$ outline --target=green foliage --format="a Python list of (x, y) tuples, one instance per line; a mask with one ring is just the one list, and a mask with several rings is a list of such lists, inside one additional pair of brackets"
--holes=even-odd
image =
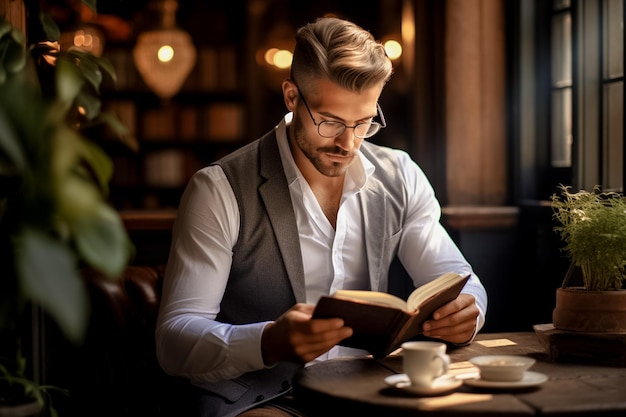
[(70, 396), (68, 391), (52, 385), (40, 385), (35, 383), (31, 380), (24, 377), (25, 361), (23, 357), (18, 357), (19, 370), (10, 372), (4, 365), (0, 364), (0, 386), (2, 389), (0, 392), (0, 404), (15, 405), (20, 405), (23, 398), (29, 398), (36, 402), (40, 410), (46, 410), (39, 414), (52, 417), (58, 417), (58, 410), (53, 406), (53, 394), (57, 393), (66, 396)]
[(570, 191), (571, 187), (560, 185), (561, 195), (553, 194), (551, 198), (551, 203), (554, 218), (560, 223), (554, 229), (565, 243), (563, 250), (567, 252), (573, 264), (581, 268), (585, 288), (589, 290), (602, 290), (621, 289), (626, 277), (626, 200), (621, 194), (613, 192), (601, 192), (597, 185), (592, 192), (582, 190), (574, 193)]
[[(94, 267), (112, 279), (120, 275), (133, 253), (133, 248), (117, 212), (107, 203), (108, 185), (113, 173), (113, 165), (108, 155), (94, 142), (84, 135), (85, 129), (96, 124), (110, 124), (118, 133), (125, 133), (118, 121), (102, 114), (99, 89), (105, 75), (114, 78), (114, 70), (108, 61), (78, 50), (61, 51), (55, 39), (35, 40), (29, 45), (24, 36), (0, 15), (0, 266), (0, 341), (0, 392), (20, 392), (42, 402), (53, 388), (40, 386), (26, 378), (20, 339), (30, 322), (25, 319), (26, 307), (32, 303), (40, 307), (52, 318), (70, 342), (82, 343), (89, 315), (88, 295), (79, 271), (84, 264)], [(24, 4), (37, 9), (44, 34), (58, 34), (58, 29), (51, 18), (40, 10), (38, 2), (30, 1)], [(86, 4), (95, 8), (95, 0), (82, 0)]]

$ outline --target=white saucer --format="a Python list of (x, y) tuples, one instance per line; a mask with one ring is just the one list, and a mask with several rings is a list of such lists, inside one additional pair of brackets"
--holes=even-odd
[(537, 372), (525, 371), (522, 379), (518, 381), (492, 381), (475, 378), (465, 379), (464, 383), (473, 387), (503, 389), (523, 388), (535, 386), (543, 383), (548, 380), (548, 376)]
[(411, 385), (411, 382), (406, 374), (395, 374), (385, 378), (386, 383), (391, 386), (411, 394), (424, 395), (435, 395), (450, 391), (462, 385), (463, 381), (455, 378), (455, 376), (445, 375), (434, 380), (432, 385), (429, 387), (420, 387)]

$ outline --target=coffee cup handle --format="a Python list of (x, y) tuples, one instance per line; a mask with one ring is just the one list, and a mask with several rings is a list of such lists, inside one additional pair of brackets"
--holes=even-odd
[(437, 358), (440, 362), (439, 372), (437, 373), (437, 377), (439, 377), (443, 375), (448, 372), (450, 364), (450, 356), (446, 354), (437, 354), (433, 359), (433, 360), (437, 360)]

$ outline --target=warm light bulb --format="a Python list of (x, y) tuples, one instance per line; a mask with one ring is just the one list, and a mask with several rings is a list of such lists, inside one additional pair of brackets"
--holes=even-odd
[(172, 60), (174, 56), (174, 49), (169, 45), (162, 45), (158, 50), (157, 55), (160, 62), (166, 63)]
[(264, 55), (265, 62), (270, 65), (274, 65), (274, 57), (279, 50), (276, 48), (271, 48), (267, 50)]
[(103, 51), (104, 34), (98, 29), (91, 26), (85, 26), (82, 28), (77, 29), (72, 33), (68, 32), (61, 35), (61, 43), (67, 47), (72, 46), (86, 52), (88, 52), (96, 56), (101, 56)]
[(292, 60), (292, 52), (285, 50), (280, 50), (274, 54), (272, 61), (274, 66), (280, 69), (285, 69), (290, 67)]
[(393, 40), (389, 40), (385, 42), (384, 47), (386, 52), (388, 56), (391, 60), (395, 60), (399, 58), (402, 54), (402, 48), (401, 44), (397, 41)]

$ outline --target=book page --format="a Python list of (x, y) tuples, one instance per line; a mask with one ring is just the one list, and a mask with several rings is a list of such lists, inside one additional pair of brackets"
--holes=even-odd
[(465, 279), (465, 277), (453, 272), (450, 272), (442, 275), (435, 279), (419, 287), (410, 294), (406, 303), (411, 311), (418, 308), (423, 302), (442, 290), (451, 286), (455, 283)]
[(398, 297), (391, 294), (381, 292), (365, 290), (337, 290), (332, 296), (336, 298), (352, 299), (358, 301), (382, 305), (404, 310), (407, 310), (407, 302)]

